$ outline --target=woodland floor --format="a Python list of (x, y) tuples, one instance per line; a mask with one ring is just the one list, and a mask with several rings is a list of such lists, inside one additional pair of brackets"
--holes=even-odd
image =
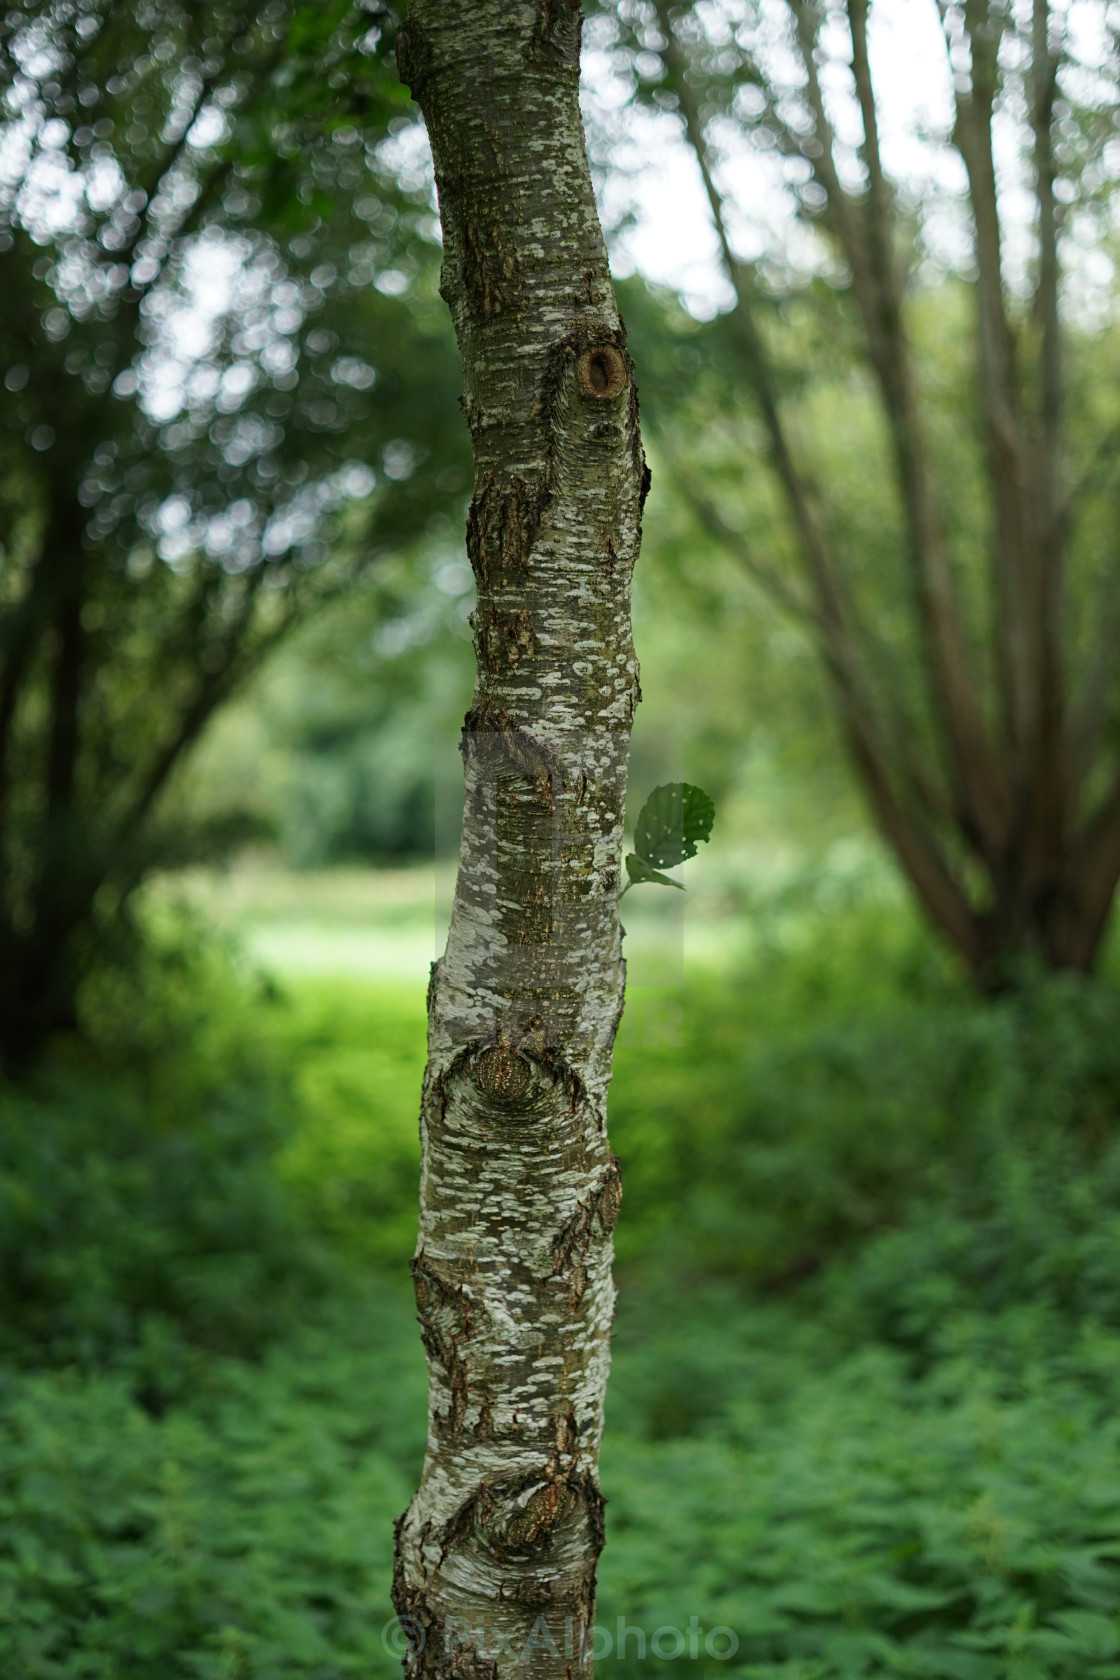
[[(1120, 996), (1110, 983), (1030, 982), (1018, 1002), (978, 1006), (898, 905), (858, 896), (695, 929), (635, 916), (634, 1002), (612, 1093), (612, 1141), (623, 1162), (626, 1201), (619, 1231), (619, 1308), (603, 1472), (609, 1532), (600, 1575), (601, 1674), (683, 1668), (777, 1680), (1106, 1680), (1120, 1671)], [(192, 901), (239, 938), (238, 956), (156, 903), (165, 956), (135, 984), (88, 1000), (101, 1052), (63, 1054), (31, 1093), (5, 1099), (0, 1186), (0, 1673), (5, 1680), (319, 1680), (400, 1672), (386, 1646), (392, 1525), (418, 1476), (424, 1437), (424, 1371), (409, 1292), (426, 969), (436, 937), (431, 878), (190, 881)], [(704, 1635), (730, 1628), (739, 1648), (726, 1661), (704, 1654)], [(631, 1630), (624, 1658), (613, 1652), (621, 1617)]]

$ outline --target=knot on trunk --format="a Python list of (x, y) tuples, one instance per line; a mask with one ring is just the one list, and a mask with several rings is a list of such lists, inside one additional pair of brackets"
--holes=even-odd
[(525, 1095), (532, 1082), (532, 1070), (528, 1061), (506, 1044), (498, 1044), (482, 1053), (476, 1065), (475, 1075), (480, 1088), (491, 1099), (502, 1102), (516, 1101)]
[(602, 400), (610, 400), (621, 394), (628, 384), (627, 368), (623, 357), (613, 345), (604, 344), (584, 350), (576, 366), (580, 396)]
[(520, 1028), (508, 1022), (490, 1042), (468, 1044), (459, 1054), (443, 1079), (445, 1097), (454, 1091), (471, 1114), (495, 1115), (504, 1125), (567, 1121), (575, 1115), (584, 1088), (578, 1074), (558, 1052), (540, 1042), (541, 1017), (533, 1014)]
[(505, 1589), (509, 1596), (532, 1599), (561, 1596), (564, 1586), (577, 1595), (583, 1590), (582, 1567), (572, 1571), (562, 1568), (565, 1558), (580, 1558), (584, 1567), (593, 1567), (603, 1542), (603, 1500), (594, 1476), (588, 1471), (560, 1465), (554, 1457), (537, 1470), (481, 1485), (450, 1522), (440, 1548), (445, 1556), (459, 1547), (478, 1548), (504, 1567), (521, 1565), (526, 1573), (506, 1578)]

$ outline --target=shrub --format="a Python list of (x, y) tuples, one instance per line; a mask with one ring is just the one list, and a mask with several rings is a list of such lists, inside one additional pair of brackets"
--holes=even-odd
[(97, 1034), (60, 1046), (30, 1087), (0, 1090), (0, 1353), (20, 1363), (126, 1369), (150, 1404), (158, 1406), (198, 1374), (197, 1350), (251, 1354), (286, 1323), (294, 1302), (319, 1286), (326, 1266), (274, 1166), (293, 1126), (293, 1109), (264, 1035), (250, 1024), (266, 1005), (213, 944), (176, 944), (151, 952), (131, 989), (119, 982), (87, 1001)]
[(1120, 1323), (1120, 999), (1112, 983), (1071, 976), (1037, 977), (1018, 994), (993, 1005), (956, 990), (928, 969), (913, 985), (913, 968), (885, 928), (878, 957), (865, 927), (858, 937), (840, 922), (825, 966), (812, 946), (775, 954), (723, 982), (694, 985), (685, 998), (683, 1049), (620, 1050), (611, 1101), (611, 1139), (622, 1160), (625, 1204), (617, 1235), (620, 1259), (630, 1269), (723, 1276), (768, 1294), (805, 1290), (807, 1303), (819, 1308), (825, 1298), (811, 1280), (828, 1276), (830, 1318), (843, 1292), (861, 1333), (908, 1339), (951, 1304), (986, 1310), (1046, 1300), (1056, 1313)]

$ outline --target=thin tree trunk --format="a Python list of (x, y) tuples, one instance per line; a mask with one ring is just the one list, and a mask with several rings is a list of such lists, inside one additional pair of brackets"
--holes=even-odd
[(421, 1216), (414, 1280), (430, 1376), (428, 1449), (421, 1487), (398, 1526), (394, 1602), (411, 1635), (413, 1675), (571, 1675), (588, 1670), (596, 1562), (603, 1534), (597, 1465), (612, 1313), (611, 1234), (621, 1192), (605, 1129), (606, 1092), (624, 985), (617, 903), (629, 732), (640, 690), (629, 625), (630, 576), (639, 546), (645, 475), (632, 377), (596, 214), (578, 107), (580, 9), (570, 0), (414, 0), (399, 49), (401, 72), (423, 108), (434, 156), (445, 246), (442, 289), (459, 339), (476, 474), (466, 538), (476, 581), (477, 686), (463, 736), (466, 800), (458, 881), (446, 953), (433, 969), (429, 998), (429, 1059), (422, 1106)]

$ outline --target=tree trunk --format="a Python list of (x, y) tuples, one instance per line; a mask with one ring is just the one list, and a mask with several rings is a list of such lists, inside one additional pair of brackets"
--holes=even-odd
[[(4, 670), (5, 707), (3, 747), (7, 748), (26, 668), (35, 656), (34, 628), (40, 616), (47, 630), (42, 777), (43, 806), (34, 840), (35, 865), (22, 907), (26, 925), (18, 925), (7, 891), (0, 898), (0, 1074), (15, 1078), (27, 1072), (54, 1032), (74, 1026), (77, 977), (74, 946), (76, 931), (88, 917), (97, 886), (88, 828), (76, 807), (87, 641), (82, 619), (89, 572), (82, 541), (85, 517), (73, 485), (62, 482), (50, 486), (50, 509), (39, 573), (29, 591), (27, 616), (28, 646), (14, 649)], [(0, 834), (0, 888), (12, 864), (7, 837)], [(10, 774), (6, 754), (0, 754), (0, 824)]]
[(413, 1270), (430, 1380), (428, 1449), (421, 1487), (398, 1526), (394, 1602), (408, 1632), (413, 1675), (573, 1675), (589, 1668), (596, 1563), (604, 1532), (597, 1469), (612, 1314), (611, 1233), (621, 1194), (604, 1122), (612, 1049), (624, 997), (617, 899), (630, 726), (639, 691), (628, 615), (646, 477), (635, 393), (597, 218), (578, 107), (580, 11), (571, 0), (414, 0), (399, 48), (400, 71), (423, 108), (434, 156), (445, 247), (442, 288), (459, 340), (476, 475), (466, 539), (476, 581), (477, 686), (462, 738), (466, 799), (458, 881), (446, 952), (431, 972), (428, 1063), (423, 1095), (420, 1235)]

